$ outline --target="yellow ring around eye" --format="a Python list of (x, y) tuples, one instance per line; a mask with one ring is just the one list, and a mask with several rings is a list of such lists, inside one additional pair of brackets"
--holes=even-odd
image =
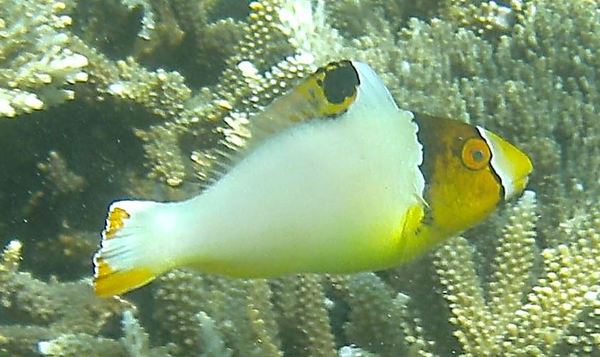
[(472, 138), (467, 140), (463, 146), (461, 157), (463, 164), (468, 168), (472, 170), (480, 170), (484, 168), (488, 165), (491, 158), (491, 153), (489, 148), (487, 144), (484, 140), (476, 138)]

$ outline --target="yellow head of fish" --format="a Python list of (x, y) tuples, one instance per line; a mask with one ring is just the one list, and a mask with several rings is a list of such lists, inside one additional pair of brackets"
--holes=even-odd
[(533, 166), (527, 155), (511, 144), (497, 135), (481, 127), (469, 125), (458, 121), (416, 114), (415, 120), (419, 127), (418, 137), (423, 146), (423, 161), (421, 168), (426, 183), (424, 197), (428, 205), (425, 220), (440, 236), (449, 236), (462, 231), (480, 222), (496, 208), (498, 204), (521, 194), (525, 187)]

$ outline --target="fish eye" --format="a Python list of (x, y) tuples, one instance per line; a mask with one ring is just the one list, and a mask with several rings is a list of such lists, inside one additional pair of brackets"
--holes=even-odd
[(491, 153), (489, 148), (487, 144), (484, 140), (477, 138), (472, 138), (467, 140), (463, 146), (461, 157), (463, 164), (468, 168), (472, 170), (479, 170), (485, 168), (488, 164), (491, 157)]

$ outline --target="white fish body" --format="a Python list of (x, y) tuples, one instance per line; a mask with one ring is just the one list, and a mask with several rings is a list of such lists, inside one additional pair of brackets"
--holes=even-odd
[[(375, 78), (368, 78), (375, 82), (366, 94), (359, 90), (357, 102), (340, 118), (309, 121), (293, 127), (269, 140), (255, 150), (206, 191), (191, 200), (169, 205), (167, 210), (157, 211), (154, 232), (171, 238), (172, 260), (178, 264), (192, 264), (205, 271), (213, 271), (239, 276), (270, 276), (290, 272), (340, 272), (389, 267), (399, 260), (396, 241), (400, 238), (404, 214), (413, 205), (419, 204), (424, 183), (417, 166), (421, 160), (419, 145), (415, 139), (416, 127), (412, 121), (412, 113), (397, 109), (383, 85)], [(373, 268), (374, 255), (381, 264)]]
[(481, 221), (502, 201), (522, 192), (533, 166), (527, 156), (502, 138), (484, 129), (449, 119), (439, 119), (399, 109), (381, 80), (368, 65), (352, 61), (344, 61), (324, 66), (291, 91), (268, 106), (262, 114), (254, 118), (253, 139), (249, 142), (246, 155), (203, 192), (190, 200), (174, 203), (126, 200), (111, 203), (100, 249), (94, 258), (94, 289), (100, 297), (120, 294), (146, 284), (167, 270), (179, 267), (191, 267), (201, 271), (240, 277), (270, 277), (290, 273), (315, 272), (340, 273), (390, 268), (415, 257), (447, 238)]

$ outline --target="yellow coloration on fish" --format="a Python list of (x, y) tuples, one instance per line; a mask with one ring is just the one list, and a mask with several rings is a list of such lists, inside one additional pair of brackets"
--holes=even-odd
[(179, 267), (190, 267), (205, 272), (246, 278), (279, 276), (284, 274), (308, 272), (325, 273), (346, 273), (390, 268), (414, 258), (448, 238), (480, 222), (502, 201), (521, 194), (533, 167), (526, 155), (498, 136), (484, 129), (452, 120), (415, 114), (398, 108), (384, 84), (368, 65), (353, 61), (341, 61), (323, 67), (251, 119), (250, 138), (243, 155), (223, 153), (228, 169), (201, 194), (187, 201), (172, 203), (127, 200), (114, 202), (110, 207), (100, 250), (95, 256), (94, 288), (99, 297), (121, 294), (147, 283), (167, 270)]
[(491, 161), (492, 167), (503, 167), (502, 171), (498, 172), (502, 179), (504, 194), (504, 199), (509, 199), (522, 193), (528, 181), (527, 175), (533, 170), (531, 161), (518, 149), (495, 134), (486, 130), (480, 129), (481, 135), (485, 137), (490, 146), (492, 151), (504, 153), (501, 155), (492, 156)]
[(102, 296), (113, 296), (115, 291), (127, 291), (145, 285), (153, 280), (156, 275), (152, 270), (146, 267), (135, 268), (124, 271), (115, 271), (106, 263), (102, 257), (100, 257), (95, 260), (95, 274), (96, 278), (94, 286), (94, 289), (97, 295)]
[(130, 215), (124, 210), (119, 208), (115, 208), (113, 212), (110, 212), (106, 223), (105, 234), (106, 239), (113, 238), (116, 234), (117, 231), (124, 227), (124, 220), (129, 219)]
[[(308, 116), (312, 116), (323, 117), (336, 115), (346, 110), (353, 103), (356, 98), (357, 92), (358, 78), (353, 67), (344, 61), (331, 63), (319, 69), (311, 76), (301, 83), (290, 93), (285, 101), (277, 101), (274, 105), (282, 105), (288, 114), (282, 117), (287, 117), (293, 121), (299, 121), (304, 119)], [(296, 117), (294, 113), (305, 115)], [(308, 108), (308, 113), (304, 110), (301, 108)], [(290, 107), (291, 102), (296, 105)]]
[[(302, 121), (314, 119), (321, 119), (335, 116), (345, 112), (356, 99), (359, 79), (355, 69), (348, 60), (331, 63), (319, 69), (282, 97), (269, 105), (268, 109), (252, 120), (249, 130), (251, 134), (250, 140), (245, 143), (245, 153), (250, 152), (257, 145), (262, 144), (264, 140), (291, 127)], [(219, 178), (223, 173), (216, 171)], [(234, 146), (234, 150), (239, 149)], [(239, 156), (234, 154), (229, 155)]]

